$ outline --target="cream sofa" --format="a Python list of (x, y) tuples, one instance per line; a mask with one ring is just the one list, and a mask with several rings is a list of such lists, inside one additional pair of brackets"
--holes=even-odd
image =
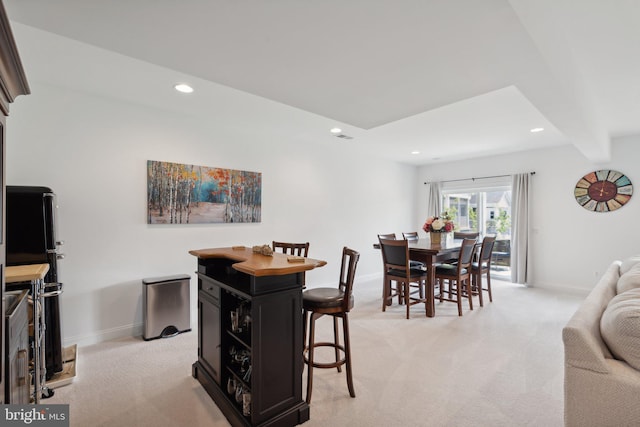
[[(564, 389), (564, 416), (565, 426), (572, 427), (640, 426), (640, 372), (628, 363), (613, 355), (605, 340), (611, 343), (607, 329), (604, 339), (601, 333), (601, 319), (610, 302), (618, 293), (617, 285), (622, 272), (629, 271), (629, 260), (613, 262), (563, 329), (563, 338), (565, 358)], [(631, 320), (632, 329), (640, 328), (640, 317)], [(640, 357), (638, 346), (633, 350)], [(634, 268), (640, 272), (640, 265)], [(636, 345), (637, 340), (631, 344)], [(637, 367), (635, 359), (633, 364)]]

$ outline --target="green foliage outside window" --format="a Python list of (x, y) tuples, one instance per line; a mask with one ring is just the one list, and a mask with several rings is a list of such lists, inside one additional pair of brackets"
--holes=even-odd
[[(454, 230), (459, 230), (460, 228), (460, 220), (458, 216), (458, 210), (456, 206), (452, 206), (445, 210), (448, 215), (454, 222), (455, 227)], [(455, 198), (456, 202), (459, 199)]]
[(470, 209), (469, 214), (470, 224), (470, 228), (473, 230), (478, 230), (478, 224), (477, 211), (474, 209)]
[(510, 230), (511, 226), (511, 222), (510, 217), (506, 211), (505, 210), (501, 210), (497, 219), (497, 231), (502, 234), (507, 234)]

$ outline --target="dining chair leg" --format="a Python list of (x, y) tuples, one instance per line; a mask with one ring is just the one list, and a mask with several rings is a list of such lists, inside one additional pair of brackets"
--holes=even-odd
[(488, 270), (487, 272), (487, 288), (490, 302), (492, 302), (492, 292), (490, 276), (490, 272)]
[(391, 298), (391, 292), (390, 281), (385, 280), (383, 284), (382, 297), (382, 311), (385, 312)]
[(456, 290), (457, 298), (458, 312), (459, 316), (462, 316), (462, 302), (461, 297), (462, 299), (462, 293), (460, 283), (457, 283), (456, 281)]
[(471, 287), (471, 280), (469, 279), (467, 279), (463, 282), (465, 282), (465, 288), (468, 296), (469, 302), (469, 306), (470, 310), (473, 310), (473, 295)]
[[(334, 347), (335, 355), (335, 359), (337, 363), (340, 359), (340, 351), (338, 347), (339, 345), (338, 323), (338, 319), (337, 316), (331, 316), (333, 317), (334, 329), (334, 341), (335, 345)], [(338, 372), (342, 372), (341, 366), (339, 364), (337, 367)]]
[(409, 319), (410, 317), (410, 288), (409, 290), (410, 282), (408, 281), (404, 282), (403, 281), (404, 300), (406, 307), (406, 318)]
[(483, 295), (482, 278), (482, 274), (473, 274), (473, 279), (475, 283), (475, 287), (477, 290), (479, 297), (479, 303), (480, 307), (483, 307)]
[(350, 340), (348, 314), (344, 313), (342, 316), (343, 326), (345, 357), (346, 373), (347, 379), (347, 383), (350, 395), (352, 398), (356, 397), (353, 382), (351, 361)]

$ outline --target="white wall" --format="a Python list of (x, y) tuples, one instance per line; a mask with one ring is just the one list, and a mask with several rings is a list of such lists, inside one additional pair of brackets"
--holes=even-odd
[[(11, 185), (40, 185), (54, 188), (60, 205), (60, 235), (65, 241), (66, 259), (61, 262), (61, 275), (66, 287), (61, 298), (64, 342), (83, 345), (119, 336), (141, 333), (141, 278), (178, 273), (194, 273), (196, 261), (187, 251), (196, 248), (267, 243), (272, 240), (311, 241), (310, 256), (329, 261), (327, 266), (308, 273), (309, 286), (335, 285), (341, 247), (347, 245), (362, 252), (358, 273), (360, 280), (380, 275), (380, 253), (372, 248), (376, 234), (419, 229), (426, 216), (424, 181), (452, 179), (535, 171), (533, 194), (533, 222), (532, 286), (587, 292), (611, 260), (638, 253), (640, 231), (635, 222), (640, 210), (640, 196), (636, 195), (624, 208), (609, 214), (588, 213), (575, 202), (572, 190), (580, 177), (592, 170), (612, 167), (639, 183), (640, 137), (615, 141), (611, 164), (592, 165), (572, 147), (528, 152), (417, 168), (376, 159), (361, 140), (343, 141), (330, 136), (326, 131), (338, 123), (296, 109), (17, 24), (12, 25), (33, 93), (14, 102), (7, 123), (7, 183)], [(146, 225), (146, 163), (148, 159), (263, 172), (262, 222), (258, 224)], [(198, 91), (188, 98), (175, 93), (170, 85), (183, 79), (195, 84)], [(195, 320), (195, 280), (192, 280), (192, 316)]]
[(577, 204), (573, 194), (574, 188), (579, 179), (590, 171), (601, 169), (614, 169), (626, 174), (636, 186), (640, 185), (640, 136), (614, 140), (612, 147), (612, 162), (604, 164), (591, 164), (572, 146), (476, 159), (469, 161), (423, 166), (419, 172), (420, 181), (418, 213), (426, 211), (426, 190), (422, 182), (518, 173), (534, 171), (533, 181), (531, 230), (532, 246), (531, 264), (532, 272), (529, 285), (540, 287), (584, 293), (591, 289), (612, 260), (621, 259), (640, 253), (640, 228), (637, 221), (640, 216), (640, 195), (636, 194), (627, 205), (616, 211), (608, 213), (589, 212)]
[[(381, 160), (328, 134), (334, 122), (273, 102), (192, 78), (198, 86), (193, 98), (179, 97), (170, 86), (181, 78), (177, 73), (18, 25), (13, 28), (33, 93), (14, 102), (7, 125), (7, 184), (12, 185), (39, 185), (51, 187), (58, 195), (60, 237), (65, 241), (61, 275), (65, 290), (61, 298), (64, 343), (82, 345), (119, 336), (142, 333), (141, 278), (180, 273), (194, 274), (196, 259), (187, 253), (190, 249), (269, 243), (273, 240), (310, 242), (310, 257), (327, 260), (329, 265), (306, 274), (308, 286), (336, 286), (342, 247), (347, 245), (361, 252), (358, 278), (380, 274), (380, 253), (372, 248), (378, 232), (413, 230), (418, 168)], [(255, 224), (146, 225), (146, 163), (148, 159), (256, 171), (263, 173), (262, 223)], [(192, 279), (192, 319), (195, 319), (196, 281)], [(120, 92), (119, 82), (128, 89)]]

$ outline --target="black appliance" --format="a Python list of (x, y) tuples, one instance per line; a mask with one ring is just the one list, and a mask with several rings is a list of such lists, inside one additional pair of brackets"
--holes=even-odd
[[(23, 186), (6, 186), (6, 262), (8, 266), (31, 264), (48, 263), (50, 267), (45, 279), (45, 293), (63, 289), (60, 281), (57, 261), (65, 257), (57, 249), (63, 242), (56, 239), (56, 219), (57, 211), (56, 198), (54, 193), (49, 187)], [(44, 333), (45, 345), (46, 378), (49, 379), (56, 373), (63, 370), (63, 358), (61, 333), (59, 296), (51, 296), (44, 299), (44, 309), (46, 329)], [(23, 289), (30, 289), (30, 283), (13, 283), (6, 286), (7, 291)]]

